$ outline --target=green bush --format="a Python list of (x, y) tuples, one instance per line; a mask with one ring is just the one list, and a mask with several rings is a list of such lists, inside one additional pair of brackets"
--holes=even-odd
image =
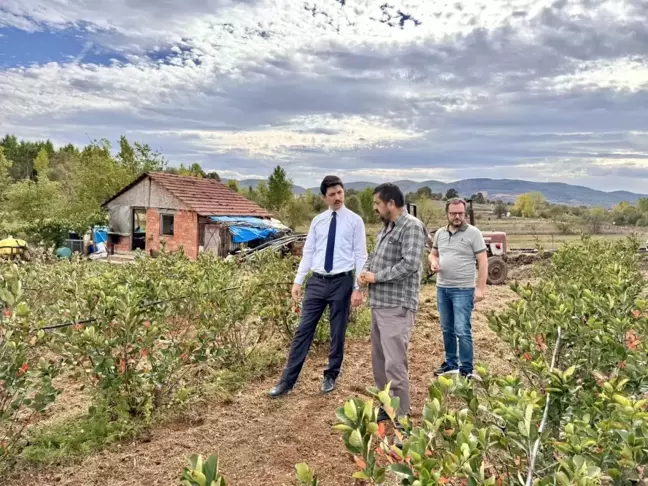
[[(373, 399), (363, 402), (352, 398), (337, 412), (338, 422), (334, 427), (342, 432), (346, 448), (353, 454), (360, 469), (354, 476), (373, 484), (383, 484), (386, 473), (398, 477), (401, 485), (424, 486), (466, 481), (474, 485), (516, 484), (563, 485), (628, 484), (644, 480), (648, 457), (648, 406), (647, 367), (648, 305), (644, 299), (645, 282), (639, 270), (635, 240), (612, 243), (584, 238), (581, 242), (568, 245), (558, 251), (535, 285), (513, 286), (520, 298), (506, 309), (489, 315), (490, 325), (518, 356), (519, 373), (503, 377), (491, 376), (485, 366), (477, 365), (474, 379), (440, 377), (430, 385), (420, 425), (405, 420), (402, 425), (403, 445), (397, 448), (386, 439), (383, 426), (377, 424)], [(369, 389), (393, 419), (394, 400), (384, 391)]]

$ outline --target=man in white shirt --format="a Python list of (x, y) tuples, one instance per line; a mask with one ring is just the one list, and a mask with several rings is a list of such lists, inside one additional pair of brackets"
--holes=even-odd
[(333, 390), (343, 361), (345, 337), (351, 306), (356, 307), (362, 303), (362, 294), (357, 280), (367, 259), (365, 226), (361, 217), (344, 206), (344, 185), (337, 176), (326, 176), (320, 186), (322, 197), (329, 209), (318, 215), (312, 220), (303, 251), (303, 255), (292, 287), (292, 297), (296, 303), (302, 299), (301, 288), (307, 274), (312, 271), (303, 301), (301, 321), (293, 340), (287, 364), (278, 384), (270, 390), (269, 397), (276, 397), (286, 394), (294, 387), (313, 340), (318, 323), (328, 304), (330, 312), (331, 340), (329, 362), (324, 374), (321, 391), (327, 393)]

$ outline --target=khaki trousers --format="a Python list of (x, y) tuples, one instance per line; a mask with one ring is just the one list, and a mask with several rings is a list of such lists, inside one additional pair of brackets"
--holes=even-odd
[(383, 389), (391, 380), (390, 395), (400, 397), (400, 408), (397, 415), (407, 415), (410, 409), (408, 359), (408, 347), (415, 320), (415, 313), (403, 307), (395, 307), (393, 308), (372, 308), (371, 329), (372, 355), (372, 367), (376, 387)]

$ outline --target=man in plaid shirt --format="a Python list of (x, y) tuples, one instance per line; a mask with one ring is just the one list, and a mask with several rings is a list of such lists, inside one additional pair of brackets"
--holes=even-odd
[[(400, 397), (400, 408), (397, 412), (399, 416), (407, 415), (410, 409), (408, 363), (408, 346), (418, 309), (420, 286), (427, 232), (422, 222), (409, 214), (404, 206), (404, 196), (398, 186), (389, 183), (376, 186), (374, 193), (374, 207), (385, 226), (379, 232), (375, 251), (369, 256), (360, 278), (360, 284), (369, 284), (369, 304), (372, 314), (371, 336), (372, 346), (372, 367), (376, 386), (381, 390), (391, 381), (390, 394)], [(382, 410), (378, 420), (388, 419)]]

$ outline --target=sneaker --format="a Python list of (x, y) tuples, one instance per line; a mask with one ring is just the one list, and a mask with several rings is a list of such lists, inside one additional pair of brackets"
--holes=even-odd
[(449, 365), (445, 362), (443, 362), (441, 366), (436, 370), (435, 369), (434, 374), (435, 376), (439, 376), (448, 373), (457, 373), (458, 371), (457, 369), (453, 369), (449, 367)]
[(377, 421), (378, 423), (388, 421), (390, 420), (388, 415), (383, 408), (384, 407), (380, 407), (379, 410), (377, 418)]
[(477, 381), (482, 381), (482, 379), (477, 375), (476, 375), (473, 373), (472, 372), (460, 371), (461, 376), (467, 380), (468, 381), (472, 381), (473, 379)]

